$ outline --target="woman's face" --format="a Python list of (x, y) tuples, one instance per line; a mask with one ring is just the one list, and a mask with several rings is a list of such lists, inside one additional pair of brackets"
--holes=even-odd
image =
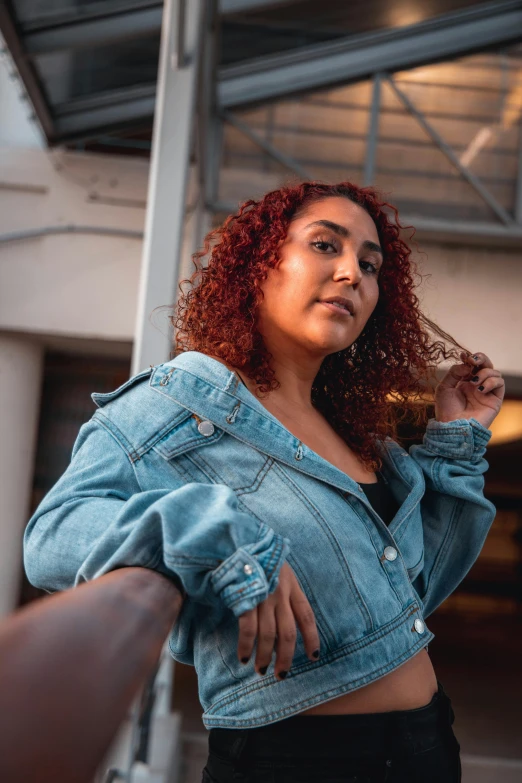
[(343, 197), (330, 197), (312, 203), (290, 223), (287, 236), (279, 250), (280, 264), (270, 271), (262, 286), (264, 298), (259, 307), (259, 328), (269, 351), (280, 350), (312, 355), (317, 358), (345, 349), (357, 339), (374, 310), (379, 297), (378, 276), (383, 259), (376, 227), (368, 213), (358, 205)]

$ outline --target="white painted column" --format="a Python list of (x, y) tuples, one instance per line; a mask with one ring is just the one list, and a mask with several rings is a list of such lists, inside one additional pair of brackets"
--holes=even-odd
[(148, 367), (168, 360), (172, 349), (171, 335), (157, 328), (151, 318), (156, 307), (172, 303), (177, 294), (181, 245), (183, 236), (186, 195), (198, 73), (200, 64), (204, 11), (203, 0), (184, 1), (164, 0), (162, 31), (147, 203), (147, 208), (135, 336), (131, 374), (135, 373)]
[(2, 333), (0, 337), (0, 618), (17, 607), (22, 567), (22, 537), (29, 513), (39, 415), (43, 364), (43, 347), (39, 344)]

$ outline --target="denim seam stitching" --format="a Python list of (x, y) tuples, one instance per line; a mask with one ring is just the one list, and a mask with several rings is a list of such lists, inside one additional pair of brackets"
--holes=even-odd
[(133, 458), (136, 453), (135, 449), (118, 427), (104, 414), (100, 410), (96, 410), (91, 420), (104, 428), (104, 430), (110, 434), (124, 452), (131, 463), (135, 460)]
[[(416, 602), (407, 607), (394, 619), (372, 633), (322, 656), (319, 663), (315, 662), (310, 662), (294, 668), (291, 672), (294, 676), (332, 662), (348, 656), (355, 650), (361, 650), (384, 638), (392, 633), (403, 625), (408, 624), (414, 605), (419, 609)], [(247, 695), (273, 684), (268, 678), (263, 681), (255, 682), (240, 689), (241, 693), (237, 691), (223, 697), (212, 705), (209, 709), (236, 701), (243, 695)]]
[[(201, 446), (203, 448), (212, 444), (219, 440), (223, 436), (224, 432), (223, 430), (217, 429), (215, 433), (209, 437), (204, 437), (200, 435), (192, 435), (181, 443), (173, 450), (168, 453), (162, 453), (159, 447), (159, 443), (157, 440), (151, 447), (159, 456), (168, 461), (175, 458), (188, 451)], [(164, 440), (171, 432), (167, 432), (160, 440)]]
[(447, 532), (444, 538), (433, 566), (427, 583), (424, 599), (425, 603), (429, 594), (432, 583), (437, 581), (438, 576), (442, 569), (446, 559), (447, 552), (450, 547), (456, 532), (458, 519), (460, 518), (461, 502), (457, 501), (454, 506)]
[[(279, 455), (275, 457), (271, 454), (253, 445), (249, 439), (240, 436), (235, 425), (227, 425), (220, 422), (215, 425), (222, 428), (225, 432), (241, 442), (253, 448), (259, 452), (292, 469), (295, 469), (304, 474), (329, 485), (337, 487), (337, 485), (318, 477), (316, 473), (303, 467), (301, 461), (297, 467), (293, 461), (287, 460)], [(246, 407), (250, 409), (254, 414), (263, 418), (272, 425), (276, 425), (282, 430), (285, 437), (289, 434), (281, 424), (275, 417), (270, 418), (261, 411), (253, 407), (247, 402), (243, 400), (239, 400), (236, 396), (217, 387), (205, 380), (204, 382), (221, 393), (230, 397), (234, 400), (239, 401)], [(188, 408), (170, 394), (151, 386), (151, 388), (161, 394), (166, 396), (175, 403), (187, 410), (192, 412), (192, 408)], [(190, 373), (188, 373), (199, 380), (204, 380)], [(298, 439), (294, 438), (295, 442), (298, 443)], [(188, 372), (184, 368), (182, 372)]]
[(149, 451), (161, 440), (166, 437), (190, 416), (190, 412), (187, 412), (187, 409), (183, 408), (173, 419), (169, 419), (168, 423), (165, 425), (145, 442), (136, 448), (136, 452), (140, 457)]
[[(318, 632), (324, 641), (327, 649), (334, 649), (337, 643), (335, 633), (326, 619), (318, 604), (314, 610), (314, 616)], [(298, 562), (291, 551), (288, 556), (288, 562), (294, 571), (299, 583), (301, 587), (305, 586), (310, 596), (315, 595)]]
[[(385, 574), (389, 585), (397, 598), (398, 604), (401, 608), (403, 604), (403, 599), (399, 594), (392, 580), (388, 569), (384, 567), (384, 564), (380, 557), (375, 545), (373, 534), (379, 534), (375, 526), (369, 526), (365, 519), (346, 497), (342, 492), (341, 496), (346, 504), (348, 505), (352, 513), (357, 516), (364, 526), (374, 549), (381, 568)], [(408, 571), (404, 562), (399, 548), (397, 548), (398, 555), (401, 559), (404, 569)], [(381, 544), (383, 543), (379, 538)]]
[(365, 620), (371, 630), (373, 630), (373, 619), (364, 600), (361, 595), (358, 589), (348, 564), (345, 559), (342, 552), (342, 548), (337, 538), (324, 518), (316, 507), (306, 495), (301, 491), (282, 467), (276, 464), (273, 471), (280, 475), (281, 480), (289, 487), (295, 497), (299, 499), (304, 507), (309, 511), (319, 524), (327, 536), (333, 548), (338, 554), (339, 561), (347, 577), (347, 581), (355, 600), (358, 605)]
[[(229, 704), (239, 701), (242, 697), (262, 688), (274, 686), (275, 678), (271, 677), (253, 687), (241, 688), (211, 705), (204, 715), (205, 720), (208, 724), (226, 721), (228, 716), (218, 716), (213, 718), (218, 707), (225, 707)], [(419, 638), (407, 651), (391, 662), (371, 673), (371, 680), (368, 680), (369, 674), (359, 680), (372, 682), (380, 676), (390, 671), (394, 665), (411, 658), (414, 651), (425, 647), (435, 637), (430, 631), (427, 638)], [(325, 697), (330, 697), (332, 693), (340, 695), (348, 690), (340, 688), (333, 689), (314, 696), (313, 700), (307, 700), (288, 706), (284, 709), (264, 715), (264, 719), (271, 720), (276, 719), (299, 707), (303, 708), (323, 702)], [(230, 718), (229, 720), (240, 727), (245, 727), (257, 721), (257, 719), (244, 719)], [(334, 660), (350, 656), (346, 653), (335, 657), (331, 654), (322, 659), (320, 666), (324, 665), (332, 659)], [(318, 664), (313, 664), (307, 669), (318, 668)], [(388, 632), (393, 632), (394, 628)]]
[[(263, 462), (250, 484), (242, 487), (234, 488), (234, 493), (247, 494), (250, 492), (255, 492), (259, 487), (266, 475), (273, 462), (273, 458), (263, 454)], [(191, 455), (191, 461), (197, 466), (201, 463), (203, 469), (209, 476), (213, 475), (218, 483), (226, 483), (220, 473), (207, 462), (201, 454)]]

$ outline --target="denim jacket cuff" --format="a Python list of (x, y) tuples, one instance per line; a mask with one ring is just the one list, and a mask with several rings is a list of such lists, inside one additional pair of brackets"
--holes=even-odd
[(423, 442), (427, 450), (441, 457), (457, 459), (468, 459), (474, 462), (483, 457), (486, 450), (486, 446), (491, 437), (492, 432), (475, 419), (460, 419), (448, 422), (440, 422), (435, 419), (429, 420)]
[(255, 543), (240, 547), (214, 570), (211, 579), (213, 590), (236, 616), (254, 608), (268, 597), (276, 588), (281, 567), (290, 549), (290, 540), (277, 534), (266, 525), (262, 524), (260, 536)]

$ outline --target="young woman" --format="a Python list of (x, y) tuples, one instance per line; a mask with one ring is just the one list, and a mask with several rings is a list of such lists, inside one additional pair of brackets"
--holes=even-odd
[[(334, 186), (307, 183), (270, 192), (258, 202), (250, 201), (208, 238), (190, 289), (180, 299), (177, 321), (177, 358), (140, 374), (110, 395), (93, 395), (99, 410), (81, 430), (69, 469), (40, 505), (25, 534), (26, 569), (32, 582), (49, 590), (62, 589), (122, 566), (151, 567), (177, 581), (186, 599), (169, 644), (175, 659), (196, 665), (210, 748), (204, 781), (436, 782), (460, 780), (459, 745), (452, 731), (453, 711), (430, 661), (426, 617), (456, 588), (478, 556), (496, 512), (483, 495), (484, 451), (504, 394), (504, 382), (486, 355), (466, 352), (420, 313), (408, 248), (375, 191), (344, 183)], [(406, 450), (394, 441), (397, 401), (406, 409), (422, 396), (436, 363), (442, 359), (455, 361), (435, 390), (435, 418), (428, 422), (423, 444)]]

